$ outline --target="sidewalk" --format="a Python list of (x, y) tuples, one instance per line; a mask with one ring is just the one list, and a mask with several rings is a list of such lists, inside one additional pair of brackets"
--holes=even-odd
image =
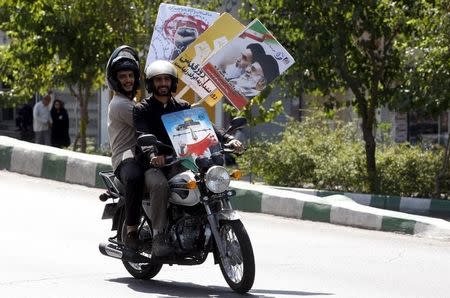
[[(232, 181), (231, 187), (236, 190), (236, 197), (232, 199), (232, 203), (237, 209), (248, 212), (256, 212), (306, 220), (317, 221), (368, 229), (403, 233), (433, 238), (450, 239), (450, 222), (440, 219), (375, 208), (357, 203), (346, 195), (338, 194), (322, 197), (312, 194), (302, 193), (295, 189), (284, 189), (239, 181)], [(34, 176), (93, 187), (105, 188), (97, 172), (111, 169), (109, 157), (84, 154), (21, 141), (8, 137), (0, 136), (0, 170), (6, 170)]]

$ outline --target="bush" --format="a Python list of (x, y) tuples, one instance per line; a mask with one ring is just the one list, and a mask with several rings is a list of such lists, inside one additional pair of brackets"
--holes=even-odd
[(252, 143), (244, 156), (238, 158), (238, 163), (244, 171), (249, 171), (263, 178), (266, 183), (274, 185), (297, 187), (314, 187), (338, 190), (353, 191), (356, 185), (362, 189), (363, 180), (360, 173), (364, 167), (363, 150), (364, 146), (358, 139), (354, 125), (338, 123), (332, 125), (325, 119), (310, 118), (301, 123), (295, 121), (288, 123), (278, 142), (263, 141)]
[[(296, 121), (288, 123), (277, 141), (262, 140), (250, 143), (249, 148), (245, 154), (237, 159), (239, 166), (246, 172), (251, 172), (264, 180), (267, 184), (281, 186), (313, 188), (334, 191), (357, 192), (368, 192), (366, 181), (366, 169), (364, 144), (361, 140), (358, 127), (353, 123), (330, 122), (323, 118), (311, 117), (300, 123)], [(381, 194), (391, 195), (429, 197), (433, 195), (435, 176), (441, 165), (443, 149), (436, 149), (432, 151), (407, 145), (395, 143), (378, 147), (376, 156)]]
[(392, 194), (404, 196), (431, 197), (433, 196), (436, 175), (441, 167), (442, 157), (442, 150), (425, 150), (418, 146), (412, 146), (405, 144), (397, 144), (377, 151), (377, 163), (381, 194)]

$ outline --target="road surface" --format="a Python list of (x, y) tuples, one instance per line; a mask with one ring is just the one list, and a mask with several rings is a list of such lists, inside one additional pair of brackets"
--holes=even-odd
[[(98, 250), (98, 242), (104, 242), (111, 234), (109, 220), (100, 220), (104, 204), (97, 199), (102, 190), (21, 175), (0, 170), (0, 221), (2, 229), (0, 240), (0, 297), (218, 297), (240, 297), (230, 290), (222, 276), (219, 267), (209, 258), (201, 266), (165, 266), (153, 280), (147, 281), (135, 280), (126, 272), (120, 261), (101, 255)], [(450, 297), (450, 242), (438, 239), (417, 238), (413, 236), (359, 229), (314, 222), (289, 219), (261, 214), (241, 213), (253, 244), (256, 261), (256, 279), (249, 297)]]

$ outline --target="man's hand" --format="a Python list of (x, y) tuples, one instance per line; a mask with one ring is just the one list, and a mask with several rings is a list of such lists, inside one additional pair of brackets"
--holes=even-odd
[(242, 154), (244, 152), (245, 148), (242, 143), (238, 140), (236, 139), (232, 139), (232, 140), (225, 144), (225, 146), (230, 147), (232, 147), (237, 154)]
[(150, 164), (155, 167), (160, 167), (165, 165), (165, 157), (163, 156), (156, 156), (151, 158)]

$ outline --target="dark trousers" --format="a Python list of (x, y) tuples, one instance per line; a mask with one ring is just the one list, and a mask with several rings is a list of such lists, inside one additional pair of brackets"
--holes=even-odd
[(139, 163), (133, 159), (127, 159), (121, 162), (115, 173), (124, 186), (125, 190), (125, 201), (126, 223), (129, 226), (139, 225), (139, 218), (142, 201), (144, 182), (144, 172)]

